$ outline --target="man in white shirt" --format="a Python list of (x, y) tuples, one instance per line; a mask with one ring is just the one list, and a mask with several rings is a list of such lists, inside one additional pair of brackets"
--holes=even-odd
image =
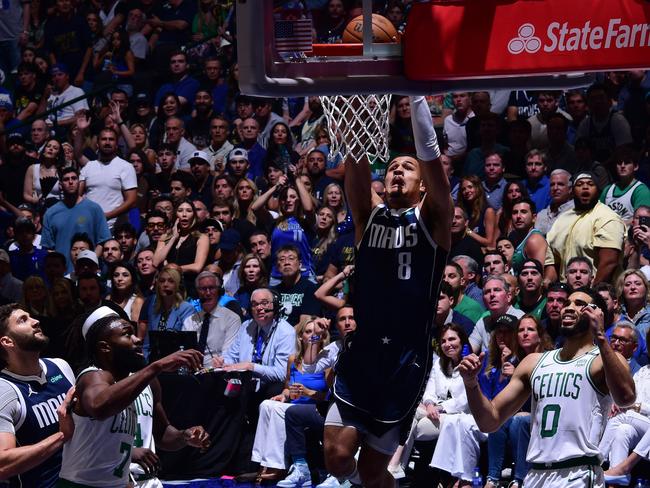
[(477, 322), (469, 338), (470, 344), (475, 353), (479, 353), (488, 349), (490, 333), (496, 320), (503, 315), (511, 315), (518, 319), (524, 315), (523, 311), (516, 309), (511, 305), (512, 299), (512, 294), (509, 283), (501, 276), (493, 276), (488, 277), (483, 288), (483, 293), (484, 301), (490, 315), (482, 318)]
[(448, 142), (448, 146), (445, 153), (454, 160), (461, 160), (467, 151), (467, 136), (465, 128), (468, 121), (474, 114), (470, 107), (470, 97), (468, 92), (454, 92), (451, 97), (456, 111), (444, 118), (443, 125), (443, 130)]
[(185, 125), (182, 119), (175, 117), (169, 117), (165, 123), (166, 142), (176, 147), (177, 158), (176, 156), (175, 170), (190, 171), (189, 159), (192, 157), (193, 153), (197, 151), (197, 148), (184, 137), (185, 133)]
[(571, 174), (567, 171), (563, 169), (556, 169), (550, 173), (550, 180), (551, 202), (549, 206), (539, 211), (536, 218), (535, 224), (535, 228), (540, 230), (545, 236), (561, 213), (574, 207), (570, 182)]
[(209, 146), (204, 150), (210, 157), (210, 169), (214, 171), (221, 172), (224, 170), (226, 161), (229, 153), (234, 147), (228, 140), (230, 133), (230, 124), (223, 116), (216, 116), (211, 119), (209, 128), (211, 138)]
[(98, 139), (98, 148), (99, 156), (98, 160), (89, 161), (83, 168), (80, 175), (80, 194), (86, 194), (89, 199), (100, 205), (105, 214), (110, 230), (114, 225), (117, 217), (125, 217), (129, 210), (135, 206), (137, 195), (137, 177), (132, 164), (117, 156), (117, 134), (113, 129), (105, 128), (100, 131)]
[[(58, 107), (67, 103), (74, 99), (85, 96), (85, 92), (81, 89), (70, 84), (69, 75), (69, 71), (66, 65), (62, 63), (58, 63), (52, 66), (51, 71), (54, 91), (48, 98), (47, 106), (48, 110)], [(64, 126), (72, 125), (75, 121), (75, 113), (80, 110), (88, 110), (88, 105), (86, 99), (82, 99), (55, 111), (48, 116), (55, 125)]]
[(212, 367), (212, 357), (222, 357), (230, 347), (237, 336), (241, 323), (240, 318), (232, 311), (224, 307), (218, 306), (219, 300), (222, 294), (222, 285), (220, 277), (209, 271), (202, 271), (195, 280), (195, 284), (201, 305), (202, 311), (194, 314), (184, 320), (182, 331), (196, 331), (198, 343), (197, 349), (203, 354), (203, 367)]

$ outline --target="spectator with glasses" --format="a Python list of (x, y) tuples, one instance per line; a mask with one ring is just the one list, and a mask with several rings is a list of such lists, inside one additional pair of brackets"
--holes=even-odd
[(188, 331), (197, 331), (197, 350), (203, 354), (203, 367), (210, 367), (214, 365), (213, 358), (223, 356), (224, 352), (228, 350), (237, 336), (241, 323), (238, 315), (226, 308), (219, 305), (220, 298), (223, 293), (221, 278), (216, 274), (209, 271), (203, 271), (196, 277), (195, 284), (202, 310), (185, 319), (181, 330)]
[(253, 378), (261, 383), (257, 394), (257, 406), (262, 400), (270, 398), (281, 393), (286, 375), (288, 358), (295, 353), (295, 330), (286, 320), (280, 318), (279, 300), (276, 294), (267, 288), (259, 288), (251, 294), (251, 318), (242, 324), (234, 341), (231, 346), (222, 357), (215, 357), (213, 361), (214, 366), (223, 368), (227, 371), (236, 371), (241, 370), (252, 371)]
[(639, 367), (631, 357), (640, 336), (632, 323), (625, 321), (617, 325), (610, 338), (611, 348), (620, 353), (628, 360), (636, 387), (637, 396), (636, 403), (625, 409), (613, 404), (609, 413), (609, 418), (602, 438), (599, 445), (599, 449), (604, 457), (609, 460), (610, 469), (605, 474), (605, 480), (614, 485), (628, 485), (630, 481), (630, 470), (643, 457), (648, 457), (648, 447), (650, 443), (650, 412), (647, 405), (650, 400), (649, 378), (648, 374), (650, 366)]
[(167, 216), (165, 213), (158, 210), (153, 210), (147, 214), (145, 222), (144, 231), (138, 239), (136, 246), (135, 253), (147, 248), (152, 247), (155, 249), (156, 244), (167, 231), (169, 223)]
[(635, 358), (635, 354), (639, 347), (640, 343), (645, 344), (645, 340), (640, 335), (633, 323), (624, 319), (615, 325), (609, 336), (610, 344), (613, 350), (621, 354), (628, 362), (632, 374), (636, 373), (641, 367)]

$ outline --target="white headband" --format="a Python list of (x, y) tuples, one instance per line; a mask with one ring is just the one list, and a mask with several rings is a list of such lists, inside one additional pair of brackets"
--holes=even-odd
[(98, 320), (104, 317), (113, 315), (119, 318), (119, 315), (114, 310), (107, 306), (101, 306), (92, 312), (87, 318), (83, 324), (82, 329), (82, 335), (85, 339), (88, 332), (91, 326)]

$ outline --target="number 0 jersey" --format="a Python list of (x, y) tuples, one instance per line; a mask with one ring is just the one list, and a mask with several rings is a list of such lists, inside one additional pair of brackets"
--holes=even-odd
[(531, 375), (532, 402), (531, 435), (526, 459), (530, 463), (554, 463), (585, 456), (600, 456), (598, 448), (590, 439), (591, 425), (594, 419), (592, 413), (597, 405), (607, 397), (597, 389), (590, 375), (590, 368), (593, 361), (599, 354), (597, 347), (582, 355), (569, 361), (560, 361), (560, 350), (549, 351), (543, 354)]
[[(60, 478), (72, 482), (95, 487), (125, 488), (128, 482), (131, 453), (137, 422), (136, 408), (131, 404), (125, 409), (112, 417), (102, 420), (80, 416), (73, 413), (75, 428), (73, 436), (64, 446)], [(99, 369), (91, 367), (84, 370), (78, 375), (77, 380), (84, 374)]]
[(397, 210), (380, 205), (374, 208), (357, 250), (355, 265), (353, 302), (357, 327), (355, 332), (347, 336), (336, 366), (334, 392), (337, 400), (384, 424), (393, 424), (401, 421), (411, 412), (418, 402), (431, 366), (431, 336), (439, 286), (448, 253), (438, 247), (421, 221), (419, 207)]

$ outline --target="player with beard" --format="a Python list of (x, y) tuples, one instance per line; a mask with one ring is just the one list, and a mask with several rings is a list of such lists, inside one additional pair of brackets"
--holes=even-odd
[(72, 399), (74, 376), (70, 367), (63, 359), (41, 359), (40, 354), (47, 347), (49, 340), (41, 330), (39, 322), (14, 303), (0, 307), (0, 364), (3, 368), (0, 372), (0, 480), (10, 480), (10, 486), (43, 487), (55, 487), (61, 464), (62, 447), (71, 437), (74, 427), (66, 409)]
[(481, 432), (493, 432), (518, 411), (532, 393), (531, 434), (526, 460), (532, 465), (524, 481), (526, 487), (564, 488), (605, 487), (599, 450), (591, 436), (593, 412), (603, 409), (605, 398), (609, 393), (616, 404), (623, 408), (632, 405), (636, 397), (635, 387), (625, 358), (611, 348), (605, 335), (604, 320), (606, 305), (601, 296), (591, 289), (584, 288), (575, 291), (569, 296), (562, 310), (560, 333), (566, 338), (562, 348), (542, 353), (531, 353), (523, 359), (506, 387), (491, 402), (481, 393), (477, 378), (484, 356), (472, 354), (463, 359), (459, 368), (464, 381), (470, 409)]
[(554, 264), (559, 277), (564, 281), (566, 272), (566, 263), (575, 256), (583, 256), (591, 262), (596, 272), (593, 283), (612, 282), (623, 247), (625, 225), (620, 217), (608, 207), (598, 200), (599, 194), (596, 177), (591, 172), (581, 172), (574, 177), (573, 183), (574, 209), (568, 210), (560, 215), (547, 234), (547, 241), (554, 257), (546, 259), (545, 266)]
[[(451, 245), (450, 230), (453, 207), (449, 193), (449, 181), (440, 162), (440, 153), (428, 105), (424, 97), (411, 97), (411, 117), (417, 156), (398, 156), (388, 164), (386, 175), (387, 204), (372, 191), (369, 159), (364, 155), (358, 164), (351, 160), (345, 164), (346, 194), (355, 225), (355, 243), (358, 247), (353, 300), (357, 329), (347, 336), (337, 362), (334, 392), (336, 402), (330, 407), (325, 424), (324, 440), (327, 470), (339, 479), (361, 480), (364, 487), (393, 487), (395, 482), (386, 468), (400, 441), (400, 434), (409, 427), (431, 367), (432, 352), (433, 318), (447, 255)], [(361, 446), (358, 468), (354, 456)]]
[[(75, 429), (71, 440), (64, 446), (63, 457), (58, 487), (123, 487), (127, 485), (129, 476), (129, 464), (136, 431), (137, 419), (135, 401), (143, 390), (161, 373), (175, 371), (184, 366), (196, 371), (202, 365), (202, 355), (195, 350), (179, 351), (146, 366), (142, 349), (142, 342), (136, 335), (132, 324), (116, 316), (102, 307), (89, 316), (81, 329), (86, 342), (91, 366), (82, 371), (77, 377), (75, 397), (76, 401), (72, 410)], [(200, 444), (200, 439), (190, 440), (192, 444)]]

